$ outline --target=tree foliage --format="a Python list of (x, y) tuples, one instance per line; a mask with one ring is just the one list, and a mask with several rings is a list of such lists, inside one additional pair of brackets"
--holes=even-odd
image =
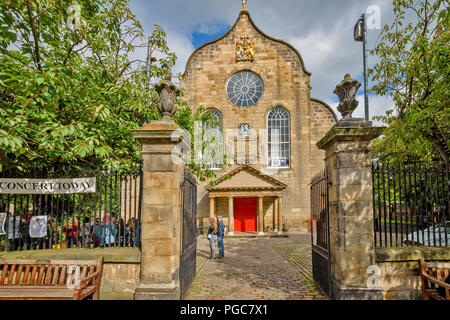
[[(127, 0), (86, 0), (75, 2), (55, 0), (0, 0), (0, 170), (11, 167), (24, 167), (60, 164), (80, 165), (84, 163), (99, 167), (126, 167), (140, 159), (140, 144), (133, 137), (131, 129), (140, 129), (146, 121), (162, 117), (156, 107), (159, 101), (158, 94), (152, 89), (148, 89), (148, 78), (144, 60), (131, 58), (136, 48), (147, 45), (142, 26), (131, 11)], [(150, 78), (161, 79), (175, 65), (176, 55), (168, 49), (163, 28), (156, 25), (148, 41), (160, 52), (157, 63), (151, 63)], [(192, 133), (194, 120), (202, 120), (201, 108), (195, 115), (186, 103), (179, 101), (180, 107), (174, 121)], [(212, 174), (200, 168), (196, 168), (200, 176)], [(76, 20), (77, 3), (80, 19)]]
[(445, 0), (426, 1), (404, 0), (393, 0), (394, 20), (391, 25), (387, 25), (383, 28), (381, 40), (372, 52), (379, 57), (379, 62), (369, 71), (372, 76), (372, 80), (378, 83), (371, 89), (381, 95), (390, 95), (395, 103), (394, 109), (387, 112), (385, 116), (378, 118), (388, 125), (383, 136), (374, 142), (375, 156), (381, 159), (401, 161), (408, 160), (433, 160), (440, 159), (448, 164), (450, 153), (450, 127), (449, 123), (450, 87), (450, 38), (449, 27), (450, 15), (449, 2)]

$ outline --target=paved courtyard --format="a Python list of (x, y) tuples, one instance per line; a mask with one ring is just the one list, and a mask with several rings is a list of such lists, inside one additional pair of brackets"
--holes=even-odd
[[(312, 279), (310, 238), (310, 234), (294, 234), (287, 238), (225, 238), (225, 259), (209, 260), (209, 242), (205, 235), (198, 238), (197, 261), (197, 277), (185, 299), (191, 300), (197, 299), (206, 300), (266, 300), (270, 299), (279, 300), (299, 300), (326, 299), (316, 287)], [(216, 245), (216, 256), (218, 250)]]

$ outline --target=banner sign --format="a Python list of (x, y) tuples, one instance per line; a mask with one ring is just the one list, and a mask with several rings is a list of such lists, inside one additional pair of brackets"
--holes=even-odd
[(30, 221), (29, 230), (29, 234), (31, 238), (45, 238), (47, 234), (47, 216), (33, 216)]
[(47, 180), (39, 179), (18, 179), (0, 178), (0, 194), (61, 194), (84, 193), (96, 193), (96, 177), (91, 178), (60, 179), (51, 179)]
[(6, 213), (0, 213), (0, 235), (4, 235), (6, 233), (5, 230)]

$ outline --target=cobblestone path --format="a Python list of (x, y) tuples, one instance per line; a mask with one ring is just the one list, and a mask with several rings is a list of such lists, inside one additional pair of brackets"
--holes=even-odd
[(226, 300), (230, 299), (243, 300), (297, 300), (326, 299), (317, 288), (312, 280), (310, 238), (310, 234), (296, 234), (286, 238), (225, 238), (225, 259), (209, 260), (209, 243), (205, 236), (200, 236), (198, 240), (197, 259), (197, 277), (185, 299), (192, 300), (198, 299), (205, 300)]

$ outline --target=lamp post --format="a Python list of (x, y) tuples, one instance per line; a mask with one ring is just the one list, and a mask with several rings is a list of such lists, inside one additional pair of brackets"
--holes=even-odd
[[(149, 108), (150, 98), (149, 98), (151, 86), (151, 66), (152, 62), (156, 62), (157, 60), (157, 53), (156, 49), (152, 44), (149, 36), (148, 41), (147, 47), (146, 64), (146, 87), (147, 93), (145, 99), (145, 105)], [(144, 123), (148, 123), (147, 118), (145, 118)]]
[(366, 18), (364, 12), (357, 22), (354, 28), (354, 40), (363, 42), (363, 57), (364, 79), (364, 91), (365, 113), (365, 121), (369, 121), (369, 110), (368, 91), (367, 68), (367, 54), (366, 50), (367, 40), (367, 33)]

